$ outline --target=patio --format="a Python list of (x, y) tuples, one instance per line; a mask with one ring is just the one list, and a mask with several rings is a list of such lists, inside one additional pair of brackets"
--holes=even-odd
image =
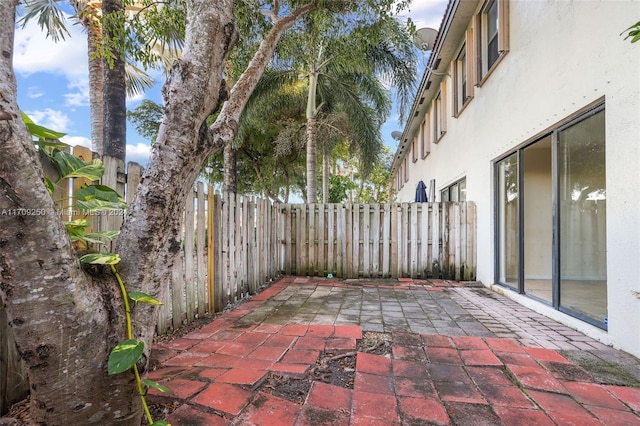
[(640, 363), (636, 358), (611, 348), (471, 282), (400, 279), (379, 280), (285, 277), (244, 303), (220, 315), (213, 322), (178, 339), (156, 345), (153, 353), (155, 368), (148, 376), (173, 390), (171, 396), (151, 391), (150, 402), (169, 411), (168, 421), (177, 425), (394, 425), (435, 424), (478, 425), (544, 424), (619, 425), (640, 424)]

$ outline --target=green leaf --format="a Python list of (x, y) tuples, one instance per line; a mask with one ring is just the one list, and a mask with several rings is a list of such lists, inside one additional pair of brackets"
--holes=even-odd
[(77, 219), (70, 222), (65, 222), (65, 226), (66, 226), (68, 230), (71, 229), (86, 229), (90, 224), (88, 220), (86, 219)]
[(103, 231), (99, 232), (96, 232), (87, 234), (86, 237), (89, 238), (105, 238), (111, 241), (112, 240), (116, 238), (117, 238), (120, 233), (119, 231)]
[[(54, 131), (42, 126), (35, 124), (32, 119), (27, 116), (23, 111), (22, 113), (22, 117), (31, 135), (37, 138), (42, 139), (59, 139), (67, 134), (59, 132)], [(65, 143), (63, 146), (67, 146)]]
[(170, 426), (172, 425), (166, 422), (168, 421), (164, 420), (157, 420), (153, 422), (151, 426)]
[(55, 185), (49, 178), (45, 177), (44, 180), (45, 186), (46, 186), (49, 193), (52, 197), (55, 190)]
[(161, 302), (155, 298), (148, 294), (141, 292), (136, 291), (132, 291), (128, 293), (130, 299), (136, 302), (149, 303), (147, 304), (156, 305), (162, 305), (162, 302)]
[(71, 222), (65, 222), (65, 226), (69, 234), (72, 241), (83, 241), (87, 239), (85, 233), (86, 229), (89, 225), (89, 221), (85, 219), (79, 219)]
[(107, 253), (91, 253), (83, 256), (79, 259), (82, 263), (97, 264), (107, 265), (111, 265), (119, 263), (121, 259), (119, 254)]
[(161, 392), (166, 393), (172, 393), (174, 392), (170, 389), (156, 382), (152, 381), (148, 379), (143, 379), (142, 382), (144, 385), (150, 388), (153, 388)]
[(89, 214), (99, 211), (116, 210), (124, 210), (126, 207), (126, 203), (120, 202), (116, 202), (106, 201), (98, 199), (91, 199), (86, 201), (80, 200), (76, 201), (76, 207), (84, 213)]
[(78, 200), (86, 201), (90, 200), (95, 199), (117, 203), (124, 203), (124, 199), (113, 189), (105, 185), (97, 184), (83, 186), (79, 191), (76, 192), (75, 197)]
[(136, 302), (140, 302), (147, 303), (153, 305), (162, 305), (162, 302), (161, 302), (153, 297), (145, 293), (136, 291), (132, 291), (128, 293), (130, 299)]
[(43, 149), (50, 148), (64, 148), (69, 147), (69, 145), (65, 143), (61, 142), (57, 140), (48, 139), (42, 140), (43, 139), (34, 142), (38, 146)]
[(66, 152), (58, 150), (54, 150), (52, 157), (54, 163), (60, 174), (60, 179), (75, 177), (86, 178), (90, 180), (99, 180), (104, 173), (104, 164), (98, 159), (94, 159), (90, 162), (86, 162)]
[(140, 358), (144, 350), (144, 342), (140, 342), (130, 339), (120, 342), (112, 351), (108, 360), (108, 374), (112, 375), (121, 373), (133, 367)]

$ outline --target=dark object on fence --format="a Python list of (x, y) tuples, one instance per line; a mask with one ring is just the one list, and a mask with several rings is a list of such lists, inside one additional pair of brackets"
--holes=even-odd
[(415, 198), (415, 202), (428, 202), (428, 199), (426, 193), (426, 186), (423, 181), (419, 181), (417, 185)]

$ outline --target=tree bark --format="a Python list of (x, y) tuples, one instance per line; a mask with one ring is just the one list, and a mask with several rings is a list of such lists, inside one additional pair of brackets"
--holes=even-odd
[(122, 322), (117, 310), (121, 308), (118, 299), (114, 299), (114, 282), (108, 278), (93, 279), (85, 274), (79, 263), (65, 227), (55, 212), (52, 200), (43, 183), (43, 175), (36, 149), (21, 118), (16, 97), (16, 84), (12, 65), (15, 0), (0, 0), (0, 108), (10, 119), (0, 121), (0, 139), (4, 142), (0, 154), (0, 294), (21, 355), (27, 365), (31, 392), (30, 415), (34, 424), (61, 425), (101, 423), (106, 424), (137, 424), (140, 419), (131, 375), (106, 376), (106, 363), (108, 354), (122, 333)]
[[(104, 154), (124, 161), (126, 158), (126, 87), (125, 62), (120, 52), (113, 51), (113, 63), (110, 65), (106, 59), (102, 59), (103, 75), (103, 144)], [(102, 8), (104, 17), (123, 11), (124, 7), (119, 0), (103, 0)], [(108, 37), (115, 37), (106, 30), (104, 34)]]
[(307, 203), (317, 203), (317, 158), (316, 160), (317, 152), (316, 140), (317, 126), (317, 121), (315, 117), (307, 118), (306, 127), (306, 134), (307, 138), (306, 151), (307, 183), (307, 197), (306, 199)]
[(103, 75), (103, 60), (98, 56), (100, 46), (102, 42), (102, 27), (101, 20), (102, 14), (101, 5), (101, 1), (89, 0), (84, 3), (83, 10), (76, 6), (75, 8), (80, 20), (87, 31), (88, 61), (90, 115), (92, 150), (102, 156), (104, 152), (104, 145), (103, 140), (104, 134), (104, 116)]
[(229, 144), (224, 149), (223, 155), (224, 159), (224, 169), (223, 190), (226, 192), (237, 193), (237, 150)]
[[(31, 387), (31, 418), (35, 424), (60, 425), (132, 425), (141, 423), (141, 407), (130, 372), (108, 377), (106, 364), (111, 349), (125, 337), (122, 302), (112, 276), (94, 277), (87, 275), (81, 267), (64, 225), (53, 209), (54, 205), (45, 187), (37, 153), (21, 117), (16, 98), (16, 85), (12, 67), (12, 56), (16, 0), (0, 0), (0, 140), (4, 142), (0, 155), (0, 293), (22, 357), (26, 361)], [(162, 299), (168, 290), (169, 275), (180, 249), (181, 214), (188, 193), (208, 156), (234, 139), (239, 115), (273, 53), (279, 38), (299, 17), (316, 8), (315, 1), (299, 7), (282, 18), (273, 13), (274, 24), (243, 76), (239, 79), (213, 125), (208, 129), (205, 121), (227, 98), (223, 75), (225, 60), (237, 37), (232, 0), (188, 0), (186, 38), (182, 58), (175, 63), (163, 91), (165, 102), (164, 118), (147, 168), (126, 217), (116, 248), (122, 259), (117, 268), (129, 290), (139, 290)], [(139, 304), (133, 309), (134, 337), (144, 342), (147, 357), (154, 332), (157, 312), (151, 305)]]
[(322, 203), (329, 203), (329, 180), (330, 176), (329, 157), (329, 151), (326, 145), (323, 154), (323, 158), (322, 181), (322, 190), (323, 196)]

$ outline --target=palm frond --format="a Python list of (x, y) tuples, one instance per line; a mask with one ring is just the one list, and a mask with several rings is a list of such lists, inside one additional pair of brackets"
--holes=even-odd
[(60, 0), (25, 0), (24, 5), (25, 15), (19, 21), (24, 28), (31, 19), (36, 18), (41, 29), (47, 32), (47, 37), (49, 37), (55, 42), (65, 39), (65, 35), (70, 36), (70, 34), (66, 27), (66, 19), (64, 13), (59, 5)]
[(155, 80), (147, 73), (143, 70), (128, 61), (125, 63), (125, 70), (126, 88), (127, 96), (132, 97), (143, 93), (147, 89), (153, 87)]

